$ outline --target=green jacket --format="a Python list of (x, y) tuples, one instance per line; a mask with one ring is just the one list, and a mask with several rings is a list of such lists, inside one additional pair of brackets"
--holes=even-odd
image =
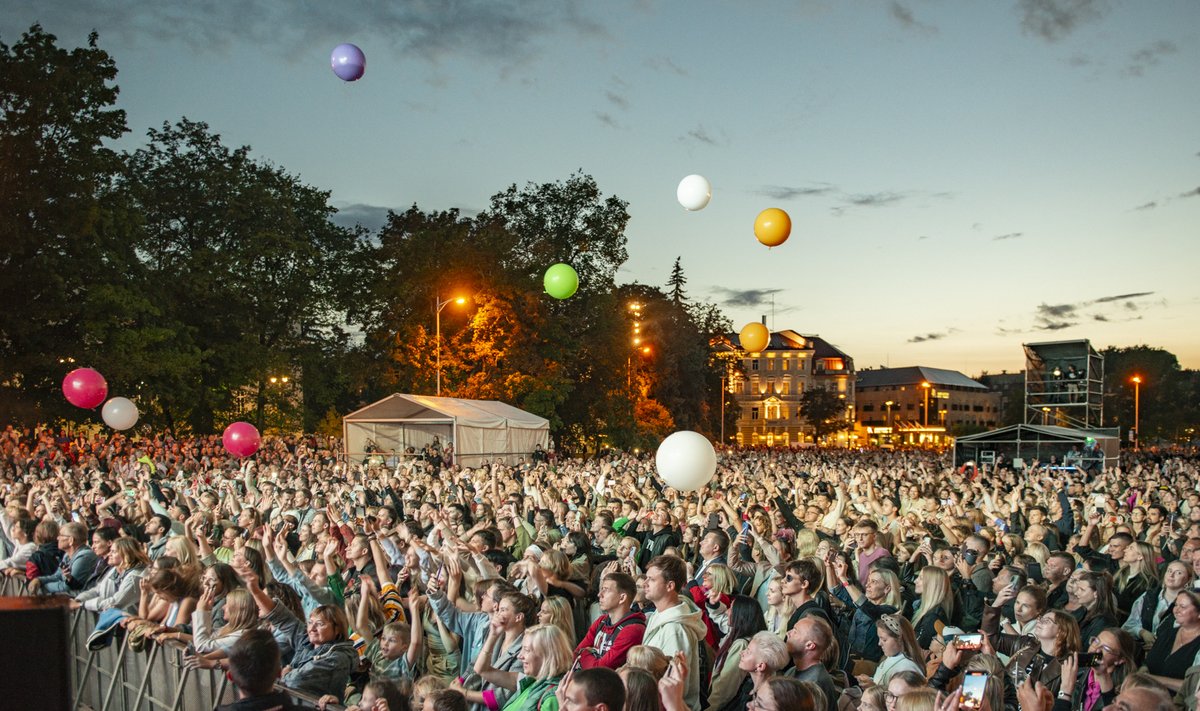
[(559, 707), (555, 692), (562, 676), (542, 679), (521, 675), (518, 680), (518, 685), (516, 693), (505, 705), (501, 711), (558, 711)]

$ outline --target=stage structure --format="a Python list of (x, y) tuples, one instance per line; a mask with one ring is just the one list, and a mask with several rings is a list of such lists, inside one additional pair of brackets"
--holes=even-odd
[(1021, 470), (1035, 462), (1054, 467), (1079, 468), (1096, 472), (1106, 466), (1116, 466), (1119, 455), (1119, 430), (1115, 428), (1084, 430), (1048, 425), (1017, 424), (983, 433), (959, 437), (955, 442), (954, 463), (957, 468), (969, 463), (990, 471), (999, 466)]
[(1090, 344), (1089, 340), (1075, 340), (1023, 344), (1026, 359), (1024, 423), (1028, 425), (1054, 426), (1084, 430), (1102, 427), (1104, 359)]
[(406, 458), (406, 450), (411, 447), (419, 454), (427, 445), (453, 445), (455, 465), (473, 467), (498, 459), (513, 465), (523, 457), (528, 461), (532, 452), (539, 446), (544, 450), (549, 448), (550, 441), (548, 420), (499, 401), (477, 400), (404, 394), (394, 394), (343, 417), (344, 446), (348, 461), (357, 463), (369, 460), (391, 466)]

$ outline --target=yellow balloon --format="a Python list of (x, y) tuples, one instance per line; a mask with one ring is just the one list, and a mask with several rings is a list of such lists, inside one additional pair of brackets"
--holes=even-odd
[(754, 231), (756, 238), (763, 244), (769, 247), (779, 246), (787, 240), (791, 231), (791, 221), (789, 216), (784, 210), (777, 208), (767, 208), (758, 214), (755, 220)]
[(739, 337), (740, 343), (743, 349), (748, 352), (761, 352), (768, 346), (770, 335), (766, 326), (759, 322), (752, 322), (745, 325), (740, 332)]

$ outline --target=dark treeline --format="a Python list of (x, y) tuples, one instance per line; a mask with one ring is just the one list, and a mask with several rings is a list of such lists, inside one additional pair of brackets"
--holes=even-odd
[[(665, 288), (616, 284), (617, 269), (626, 261), (627, 205), (580, 172), (558, 182), (503, 188), (475, 218), (416, 206), (392, 215), (378, 234), (335, 226), (328, 193), (241, 147), (229, 147), (204, 122), (183, 117), (148, 132), (144, 146), (121, 154), (108, 146), (128, 131), (124, 112), (117, 108), (117, 65), (92, 34), (85, 47), (66, 49), (36, 24), (15, 43), (0, 46), (0, 300), (0, 419), (15, 423), (89, 418), (64, 402), (59, 388), (64, 373), (77, 366), (95, 367), (107, 377), (111, 394), (133, 398), (145, 424), (198, 434), (219, 431), (237, 414), (269, 427), (329, 428), (341, 414), (393, 392), (434, 393), (436, 373), (435, 313), (440, 299), (466, 296), (466, 304), (448, 303), (441, 313), (442, 395), (502, 400), (548, 418), (563, 445), (646, 447), (675, 428), (718, 431), (720, 366), (710, 359), (709, 341), (730, 326), (714, 306), (688, 300), (679, 262)], [(542, 292), (542, 273), (555, 262), (569, 262), (580, 275), (580, 290), (573, 298), (558, 302)], [(632, 302), (641, 304), (640, 344), (634, 345)]]

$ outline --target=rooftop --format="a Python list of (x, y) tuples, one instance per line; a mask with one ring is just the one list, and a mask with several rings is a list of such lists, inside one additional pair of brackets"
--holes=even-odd
[(958, 371), (922, 366), (910, 366), (906, 367), (859, 371), (857, 375), (856, 385), (859, 389), (866, 387), (884, 387), (918, 385), (922, 382), (928, 382), (935, 386), (954, 387), (977, 390), (987, 390), (987, 387)]

